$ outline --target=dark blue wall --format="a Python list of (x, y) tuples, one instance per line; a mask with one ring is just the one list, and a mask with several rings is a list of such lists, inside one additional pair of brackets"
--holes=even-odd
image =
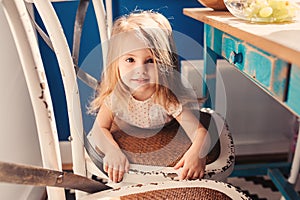
[[(174, 30), (195, 41), (202, 46), (203, 42), (203, 25), (197, 21), (183, 15), (182, 12), (183, 8), (188, 7), (202, 7), (197, 0), (192, 0), (188, 1), (184, 0), (154, 0), (150, 1), (144, 0), (113, 0), (113, 8), (114, 18), (138, 9), (145, 10), (151, 9), (160, 12), (168, 18)], [(57, 126), (60, 140), (67, 140), (69, 133), (68, 119), (64, 94), (64, 90), (58, 67), (57, 62), (53, 53), (47, 46), (41, 38), (39, 38), (39, 42), (43, 59), (47, 74), (54, 106), (56, 119), (57, 119)], [(100, 42), (96, 19), (93, 10), (92, 4), (90, 4), (87, 14), (82, 36), (82, 41), (79, 60), (79, 64), (80, 66), (87, 56)], [(55, 3), (54, 6), (60, 19), (68, 41), (70, 48), (72, 48), (73, 32), (74, 21), (78, 2), (66, 2), (62, 3)], [(178, 51), (182, 52), (181, 59), (200, 59), (203, 57), (201, 51), (190, 46), (186, 47), (185, 40), (180, 39), (176, 40)], [(91, 125), (90, 121), (85, 119), (85, 124), (87, 131)], [(41, 21), (37, 14), (37, 20), (41, 25)], [(94, 66), (101, 67), (100, 63)]]

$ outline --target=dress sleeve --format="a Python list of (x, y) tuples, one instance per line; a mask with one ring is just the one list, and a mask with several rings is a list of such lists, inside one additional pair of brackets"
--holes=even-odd
[(168, 110), (168, 114), (172, 116), (174, 118), (175, 118), (179, 115), (180, 115), (183, 109), (182, 106), (182, 104), (177, 104), (179, 105), (170, 105)]

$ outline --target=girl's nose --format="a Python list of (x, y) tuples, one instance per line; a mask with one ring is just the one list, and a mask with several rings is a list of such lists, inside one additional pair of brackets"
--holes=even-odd
[(146, 74), (147, 72), (146, 66), (147, 65), (143, 64), (138, 66), (135, 68), (135, 73), (138, 74)]

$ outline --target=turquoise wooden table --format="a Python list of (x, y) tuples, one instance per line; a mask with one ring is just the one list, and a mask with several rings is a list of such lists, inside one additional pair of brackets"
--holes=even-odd
[[(293, 113), (299, 118), (300, 114), (300, 17), (291, 23), (273, 24), (264, 24), (252, 23), (238, 19), (228, 12), (222, 11), (214, 11), (208, 8), (184, 8), (183, 13), (188, 16), (204, 23), (204, 87), (204, 94), (208, 96), (207, 106), (214, 108), (216, 97), (215, 91), (216, 83), (216, 61), (219, 55), (227, 60), (242, 73), (274, 98)], [(239, 176), (260, 174), (258, 175), (268, 174), (284, 197), (287, 199), (300, 199), (299, 195), (294, 191), (293, 186), (297, 179), (299, 173), (300, 159), (300, 137), (298, 137), (295, 152), (293, 152), (293, 160), (290, 165), (282, 163), (270, 163), (266, 165), (246, 166), (236, 166), (233, 175)], [(283, 167), (287, 167), (289, 171), (289, 177), (287, 181), (282, 174)]]

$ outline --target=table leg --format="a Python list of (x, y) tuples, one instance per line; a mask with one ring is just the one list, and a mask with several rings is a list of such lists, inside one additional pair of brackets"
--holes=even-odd
[(297, 140), (296, 145), (295, 151), (291, 168), (290, 176), (288, 180), (290, 184), (295, 184), (299, 175), (300, 163), (300, 136), (299, 138), (300, 132), (300, 121), (298, 117), (298, 126), (299, 124)]
[[(299, 126), (298, 127), (298, 134), (296, 144), (295, 152), (293, 158), (291, 169), (290, 171), (290, 175), (287, 181), (293, 185), (296, 183), (299, 175), (300, 163), (300, 130), (300, 119), (298, 118), (297, 122)], [(281, 197), (281, 200), (285, 200), (285, 198), (283, 197)]]
[(207, 26), (204, 26), (204, 70), (203, 75), (204, 73), (203, 82), (203, 94), (207, 97), (207, 101), (206, 101), (204, 106), (210, 108), (215, 109), (216, 85), (216, 69), (217, 59), (217, 55), (212, 49), (207, 46), (207, 42), (206, 40), (210, 37), (207, 37), (208, 31), (208, 30)]

